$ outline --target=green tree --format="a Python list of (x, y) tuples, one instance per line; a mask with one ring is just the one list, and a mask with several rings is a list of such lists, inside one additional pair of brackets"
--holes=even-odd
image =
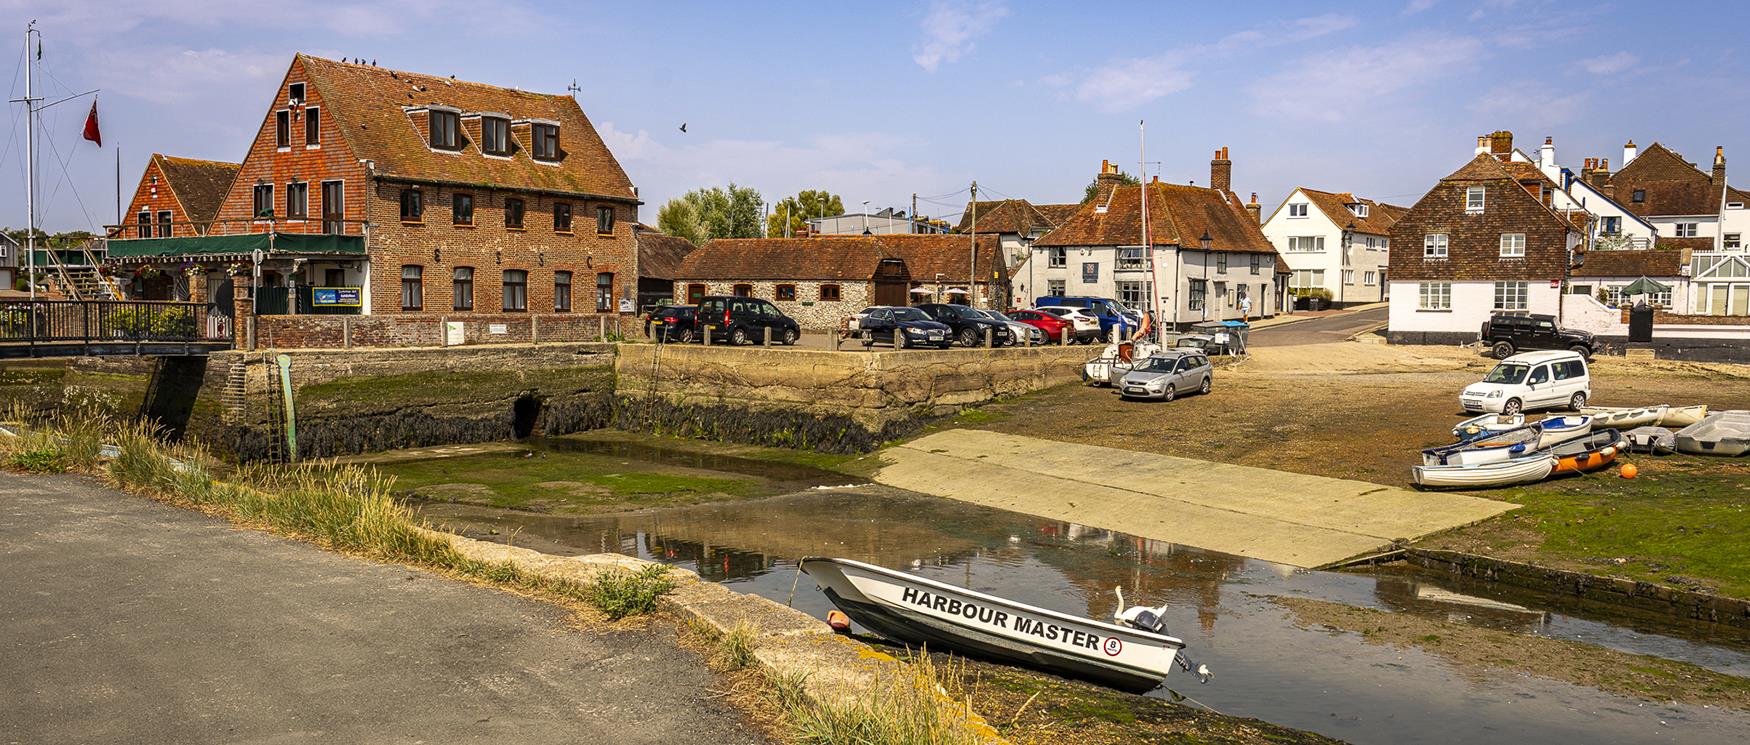
[(772, 212), (768, 217), (768, 234), (778, 238), (785, 234), (785, 215), (789, 216), (789, 234), (793, 236), (800, 235), (806, 225), (806, 218), (844, 214), (844, 209), (841, 197), (824, 190), (803, 190), (794, 196), (785, 198), (773, 206)]
[[(1085, 204), (1093, 200), (1098, 193), (1100, 181), (1097, 177), (1094, 181), (1090, 182), (1085, 189), (1081, 203)], [(1121, 170), (1119, 173), (1120, 183), (1125, 186), (1138, 185), (1141, 183), (1138, 178), (1128, 173)]]
[(698, 189), (671, 200), (660, 208), (658, 214), (658, 226), (664, 233), (684, 237), (698, 245), (720, 238), (748, 238), (761, 236), (761, 194), (751, 187), (741, 187), (731, 182), (728, 186)]

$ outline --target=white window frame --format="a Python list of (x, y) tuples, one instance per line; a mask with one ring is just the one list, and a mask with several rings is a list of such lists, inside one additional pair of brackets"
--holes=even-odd
[(1724, 233), (1722, 239), (1722, 247), (1726, 250), (1738, 250), (1742, 248), (1742, 233)]
[(1067, 249), (1062, 247), (1049, 247), (1045, 249), (1047, 253), (1047, 268), (1067, 268)]
[(1363, 274), (1363, 286), (1374, 286), (1377, 282), (1377, 271), (1365, 271)]
[(1499, 255), (1503, 258), (1522, 258), (1526, 256), (1526, 233), (1503, 233), (1500, 237)]
[(1683, 238), (1692, 238), (1698, 236), (1698, 223), (1694, 222), (1680, 222), (1674, 224), (1674, 237)]
[(1451, 282), (1423, 282), (1418, 284), (1418, 311), (1438, 312), (1451, 310)]
[(1146, 269), (1146, 259), (1143, 247), (1124, 247), (1118, 249), (1117, 270), (1141, 270)]
[(1342, 271), (1343, 285), (1354, 285), (1355, 273), (1354, 269), (1343, 269)]
[(1288, 218), (1304, 218), (1308, 217), (1308, 203), (1290, 203), (1288, 206)]
[(1294, 253), (1318, 253), (1324, 251), (1324, 236), (1290, 236), (1288, 251)]
[(1528, 310), (1529, 302), (1529, 283), (1525, 281), (1494, 282), (1494, 295), (1493, 310), (1500, 311), (1523, 311)]
[(1468, 186), (1465, 193), (1465, 210), (1467, 214), (1478, 214), (1485, 211), (1486, 203), (1486, 189), (1481, 186)]
[(1446, 259), (1449, 255), (1449, 233), (1427, 233), (1424, 238), (1424, 259)]
[(1133, 308), (1145, 308), (1150, 307), (1150, 298), (1152, 294), (1152, 289), (1148, 281), (1126, 281), (1116, 281), (1115, 286), (1116, 299), (1127, 306)]

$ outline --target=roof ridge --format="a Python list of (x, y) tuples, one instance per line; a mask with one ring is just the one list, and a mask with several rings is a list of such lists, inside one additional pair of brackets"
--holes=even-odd
[(316, 61), (346, 69), (355, 69), (403, 79), (417, 77), (431, 80), (443, 85), (463, 85), (515, 92), (538, 96), (556, 98), (570, 98), (567, 94), (541, 92), (512, 86), (500, 85), (412, 71), (354, 62), (345, 62), (297, 51), (296, 56), (307, 61)]
[(232, 168), (240, 168), (242, 164), (238, 162), (220, 161), (216, 160), (167, 155), (162, 153), (154, 153), (154, 156), (171, 161), (178, 161), (193, 164), (198, 164), (224, 166)]

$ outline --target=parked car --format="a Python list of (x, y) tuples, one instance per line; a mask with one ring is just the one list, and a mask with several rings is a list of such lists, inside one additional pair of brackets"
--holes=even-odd
[[(1074, 323), (1069, 319), (1041, 310), (1016, 309), (1005, 311), (1004, 315), (1013, 320), (1035, 328), (1045, 336), (1048, 343), (1065, 341), (1064, 331), (1069, 330), (1068, 340), (1072, 342), (1078, 340), (1079, 336)], [(1093, 330), (1088, 339), (1097, 334), (1097, 322), (1089, 318)]]
[(1013, 343), (1014, 337), (1006, 322), (1000, 322), (983, 316), (969, 306), (954, 304), (923, 304), (916, 307), (932, 319), (947, 325), (952, 329), (955, 341), (968, 348), (983, 345), (987, 330), (991, 333), (993, 346), (1006, 346)]
[(1171, 349), (1159, 352), (1135, 363), (1130, 371), (1123, 376), (1116, 387), (1123, 398), (1144, 398), (1171, 401), (1179, 394), (1194, 391), (1209, 394), (1213, 383), (1213, 368), (1207, 356), (1196, 350)]
[(1054, 315), (1069, 321), (1074, 325), (1074, 340), (1087, 345), (1102, 337), (1102, 331), (1099, 318), (1084, 308), (1068, 306), (1039, 306), (1036, 310)]
[(1558, 328), (1552, 315), (1522, 315), (1494, 314), (1482, 326), (1480, 336), (1483, 343), (1489, 346), (1497, 359), (1505, 359), (1520, 351), (1539, 350), (1568, 350), (1578, 352), (1589, 358), (1594, 354), (1594, 336), (1590, 332)]
[(1101, 328), (1100, 341), (1111, 341), (1115, 332), (1118, 338), (1127, 338), (1139, 325), (1139, 319), (1135, 317), (1121, 304), (1110, 298), (1086, 296), (1047, 296), (1036, 299), (1035, 307), (1059, 306), (1081, 308), (1097, 318)]
[(677, 341), (689, 344), (697, 339), (694, 325), (697, 306), (683, 305), (666, 305), (656, 309), (646, 323), (646, 336), (654, 336), (653, 328), (660, 329), (661, 338), (665, 341)]
[(800, 336), (800, 326), (796, 321), (783, 314), (775, 305), (763, 299), (731, 296), (707, 296), (701, 299), (695, 313), (694, 330), (700, 334), (709, 326), (711, 343), (727, 343), (738, 345), (763, 342), (765, 330), (770, 328), (772, 340), (785, 345), (794, 345)]
[(1467, 412), (1518, 414), (1529, 409), (1567, 407), (1576, 411), (1585, 405), (1590, 396), (1589, 371), (1585, 355), (1576, 351), (1539, 351), (1510, 356), (1499, 363), (1480, 382), (1466, 387), (1460, 394), (1460, 403)]
[(1046, 344), (1047, 340), (1041, 330), (1011, 318), (1001, 312), (989, 309), (976, 309), (984, 316), (1001, 322), (1007, 325), (1012, 335), (1011, 343), (1016, 345), (1024, 343), (1036, 345)]
[(931, 346), (944, 349), (951, 347), (954, 341), (951, 328), (946, 324), (933, 320), (919, 308), (898, 306), (873, 306), (859, 311), (856, 315), (860, 329), (868, 331), (875, 342), (890, 343), (896, 348), (907, 348), (917, 346)]

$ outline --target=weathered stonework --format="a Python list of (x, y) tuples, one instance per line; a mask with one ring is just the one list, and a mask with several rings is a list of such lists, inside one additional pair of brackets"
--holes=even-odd
[(1405, 553), (1406, 561), (1417, 566), (1468, 577), (1650, 612), (1656, 614), (1750, 629), (1750, 601), (1616, 577), (1609, 577), (1552, 568), (1459, 552), (1410, 548)]

